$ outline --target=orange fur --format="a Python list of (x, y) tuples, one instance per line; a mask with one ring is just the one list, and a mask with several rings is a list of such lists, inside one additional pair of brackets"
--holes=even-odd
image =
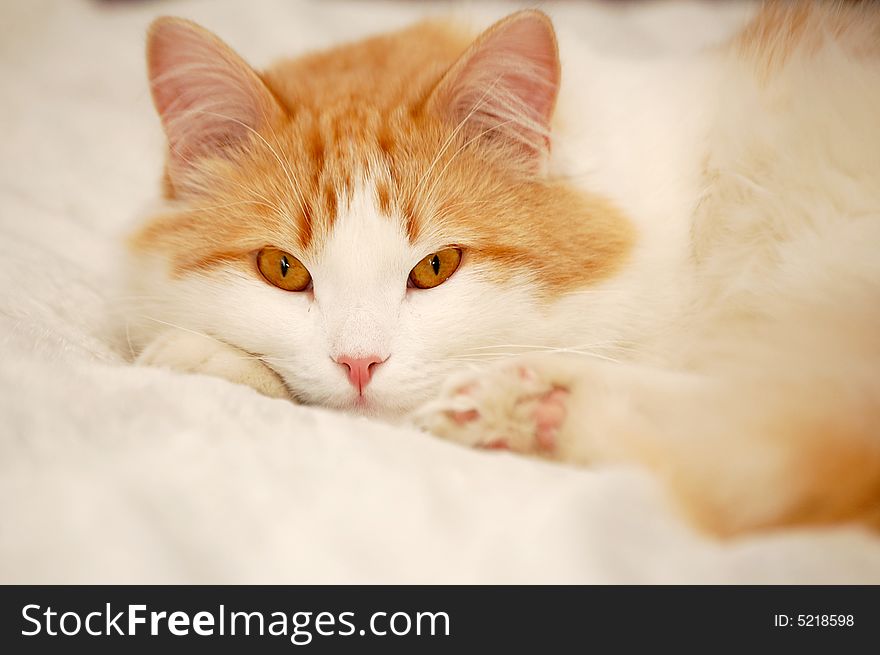
[(853, 56), (875, 56), (880, 54), (880, 20), (873, 2), (786, 2), (778, 0), (765, 3), (752, 21), (735, 39), (735, 49), (740, 55), (753, 62), (760, 77), (765, 80), (784, 67), (798, 51), (813, 56), (829, 38), (836, 41)]
[[(670, 484), (698, 523), (717, 535), (729, 535), (760, 529), (853, 522), (880, 529), (880, 380), (872, 363), (880, 362), (880, 314), (876, 306), (863, 308), (858, 322), (843, 312), (829, 311), (822, 316), (811, 304), (792, 300), (791, 306), (777, 308), (785, 320), (759, 321), (750, 330), (751, 340), (737, 344), (736, 360), (707, 366), (719, 381), (685, 393), (678, 389), (657, 388), (642, 380), (629, 381), (640, 386), (642, 419), (635, 425), (624, 415), (620, 427), (606, 438), (614, 458), (634, 459), (659, 472)], [(717, 353), (718, 360), (726, 361), (734, 352)]]
[[(829, 408), (826, 415), (807, 416), (803, 404), (790, 413), (778, 412), (755, 428), (764, 443), (737, 443), (737, 434), (723, 435), (734, 441), (720, 448), (710, 460), (694, 458), (692, 453), (677, 462), (662, 461), (659, 470), (666, 471), (689, 512), (694, 515), (698, 523), (716, 534), (727, 536), (747, 531), (802, 525), (825, 525), (846, 522), (857, 522), (880, 530), (880, 447), (874, 426), (880, 418), (880, 409), (875, 402), (853, 408), (858, 413), (848, 416), (842, 415), (839, 407)], [(780, 458), (777, 480), (763, 480), (759, 474), (748, 480), (730, 479), (731, 462), (736, 458), (765, 456), (769, 449)], [(736, 486), (763, 491), (768, 497), (750, 503), (742, 502), (742, 493), (734, 490)], [(811, 399), (817, 406), (828, 405), (822, 397)], [(686, 470), (681, 466), (703, 466), (700, 472)]]
[[(425, 23), (402, 31), (277, 64), (260, 77), (279, 103), (283, 119), (269, 122), (260, 132), (271, 148), (252, 136), (233, 163), (223, 158), (202, 159), (195, 168), (200, 194), (180, 198), (168, 182), (169, 198), (183, 200), (177, 208), (153, 220), (132, 239), (135, 249), (165, 252), (177, 276), (224, 261), (249, 262), (255, 249), (272, 244), (302, 258), (317, 253), (332, 230), (340, 202), (349, 198), (363, 175), (375, 180), (378, 205), (383, 213), (401, 220), (412, 241), (430, 233), (435, 240), (463, 247), (468, 261), (502, 283), (516, 272), (534, 279), (541, 293), (554, 295), (578, 288), (609, 275), (622, 264), (634, 237), (629, 222), (606, 200), (577, 193), (563, 183), (528, 174), (510, 165), (510, 153), (505, 145), (489, 139), (466, 138), (443, 115), (425, 106), (439, 80), (459, 59), (469, 40), (443, 24)], [(280, 154), (288, 171), (283, 171), (272, 150)]]

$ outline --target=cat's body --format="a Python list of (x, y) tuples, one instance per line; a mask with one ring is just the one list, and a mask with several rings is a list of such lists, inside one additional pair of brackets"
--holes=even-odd
[[(223, 45), (185, 22), (166, 21), (154, 27), (150, 53), (154, 95), (172, 145), (166, 187), (169, 209), (137, 235), (138, 275), (150, 301), (141, 329), (142, 361), (221, 375), (278, 396), (390, 417), (410, 416), (435, 433), (471, 445), (508, 448), (573, 462), (642, 461), (663, 475), (704, 523), (721, 532), (795, 522), (878, 519), (880, 495), (880, 260), (872, 252), (880, 240), (880, 64), (877, 8), (769, 7), (730, 45), (695, 57), (653, 62), (613, 62), (562, 48), (563, 82), (551, 149), (548, 140), (559, 78), (555, 41), (546, 19), (534, 12), (519, 13), (486, 31), (473, 46), (450, 30), (430, 25), (279, 66), (263, 77), (269, 93)], [(271, 246), (302, 262), (312, 281), (300, 291), (282, 291), (262, 267), (259, 251)], [(436, 275), (453, 251), (460, 252), (461, 265), (433, 288), (413, 288), (415, 269), (426, 256)]]

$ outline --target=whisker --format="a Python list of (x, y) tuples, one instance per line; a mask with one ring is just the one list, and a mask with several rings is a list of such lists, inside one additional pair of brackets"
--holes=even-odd
[(447, 162), (436, 178), (434, 182), (427, 192), (422, 197), (426, 199), (431, 199), (439, 184), (443, 180), (443, 175), (456, 158), (460, 154), (475, 141), (481, 138), (490, 132), (498, 129), (512, 122), (513, 118), (508, 120), (498, 123), (484, 130), (461, 145)]
[(466, 351), (481, 350), (488, 350), (502, 348), (516, 348), (542, 350), (553, 350), (561, 347), (581, 349), (609, 345), (617, 345), (619, 342), (615, 340), (606, 340), (571, 346), (549, 346), (542, 344), (499, 344), (470, 348)]
[(277, 212), (281, 211), (278, 206), (270, 203), (258, 200), (243, 200), (234, 202), (210, 206), (199, 206), (195, 208), (198, 211), (208, 211), (227, 208), (245, 204), (251, 204), (264, 206)]
[(305, 202), (298, 185), (295, 182), (295, 177), (287, 164), (280, 156), (274, 147), (256, 130), (242, 121), (233, 117), (204, 109), (193, 108), (186, 111), (175, 117), (175, 120), (179, 120), (184, 117), (191, 114), (199, 114), (211, 116), (232, 122), (246, 129), (264, 144), (274, 157), (281, 167), (292, 190), (296, 195), (301, 211), (305, 214)]
[(212, 112), (208, 112), (217, 117), (229, 120), (245, 128), (261, 141), (267, 147), (281, 167), (292, 189), (296, 194), (302, 212), (306, 214), (304, 199), (296, 182), (292, 172), (288, 165), (280, 156), (273, 146), (257, 131), (243, 122), (235, 118)]
[(133, 360), (135, 357), (135, 350), (131, 339), (130, 330), (130, 321), (125, 321), (125, 333), (126, 341), (128, 346), (130, 359)]
[(458, 124), (445, 141), (429, 166), (419, 180), (409, 201), (413, 201), (422, 188), (427, 178), (448, 148), (456, 136), (466, 123), (484, 104), (490, 93), (500, 80), (501, 75), (497, 77), (487, 88), (468, 113)]
[(567, 297), (569, 296), (588, 295), (628, 295), (627, 291), (615, 289), (583, 289), (583, 290), (568, 292), (564, 295)]
[(437, 214), (434, 220), (436, 221), (440, 221), (451, 215), (452, 211), (461, 207), (483, 207), (493, 204), (488, 201), (464, 201), (443, 207), (442, 213)]
[[(288, 216), (288, 212), (278, 204), (273, 202), (268, 198), (252, 186), (247, 186), (235, 180), (227, 179), (223, 179), (224, 184), (229, 184), (233, 185), (244, 193), (256, 196), (260, 202), (256, 201), (241, 201), (241, 203), (252, 202), (255, 204), (263, 204), (274, 211), (279, 217), (284, 218)], [(171, 149), (175, 154), (179, 158), (185, 162), (191, 167), (195, 166), (193, 159), (185, 157), (181, 151), (172, 146)], [(192, 207), (192, 211), (207, 211), (234, 205), (239, 203), (231, 203), (227, 205), (219, 205), (206, 207), (196, 206)]]
[(624, 361), (601, 353), (565, 348), (546, 348), (546, 349), (516, 352), (497, 352), (471, 355), (477, 358), (477, 362), (491, 362), (515, 358), (531, 352), (540, 352), (546, 354), (568, 354), (598, 359), (615, 363), (622, 363)]
[[(146, 315), (140, 314), (138, 317), (176, 329), (209, 339), (224, 346), (236, 348), (209, 334), (198, 331), (167, 321)], [(243, 356), (238, 357), (238, 359), (245, 360), (262, 360), (262, 357), (257, 355), (248, 355), (242, 350)]]

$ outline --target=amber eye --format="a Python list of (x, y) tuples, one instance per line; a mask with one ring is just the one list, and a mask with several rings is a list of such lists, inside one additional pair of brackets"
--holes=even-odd
[(422, 289), (427, 289), (435, 287), (446, 281), (456, 270), (460, 263), (462, 255), (461, 250), (457, 248), (448, 248), (443, 250), (430, 254), (419, 262), (411, 271), (409, 278), (413, 286)]
[(257, 265), (264, 278), (273, 285), (286, 291), (302, 291), (309, 287), (311, 277), (308, 271), (300, 261), (288, 253), (273, 247), (265, 247), (258, 252), (257, 259)]

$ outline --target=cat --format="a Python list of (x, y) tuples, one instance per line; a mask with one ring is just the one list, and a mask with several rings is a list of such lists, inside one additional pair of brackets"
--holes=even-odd
[(182, 18), (159, 18), (149, 28), (147, 54), (151, 93), (169, 143), (162, 206), (131, 239), (132, 281), (144, 301), (129, 317), (140, 363), (217, 375), (277, 397), (411, 423), (459, 444), (513, 451), (576, 464), (639, 462), (664, 480), (696, 523), (718, 536), (793, 525), (851, 522), (880, 527), (880, 256), (880, 12), (871, 4), (781, 3), (764, 5), (730, 42), (697, 55), (634, 61), (613, 60), (564, 43), (562, 58), (552, 22), (538, 9), (513, 13), (475, 37), (436, 21), (279, 63), (259, 74), (211, 32)]

